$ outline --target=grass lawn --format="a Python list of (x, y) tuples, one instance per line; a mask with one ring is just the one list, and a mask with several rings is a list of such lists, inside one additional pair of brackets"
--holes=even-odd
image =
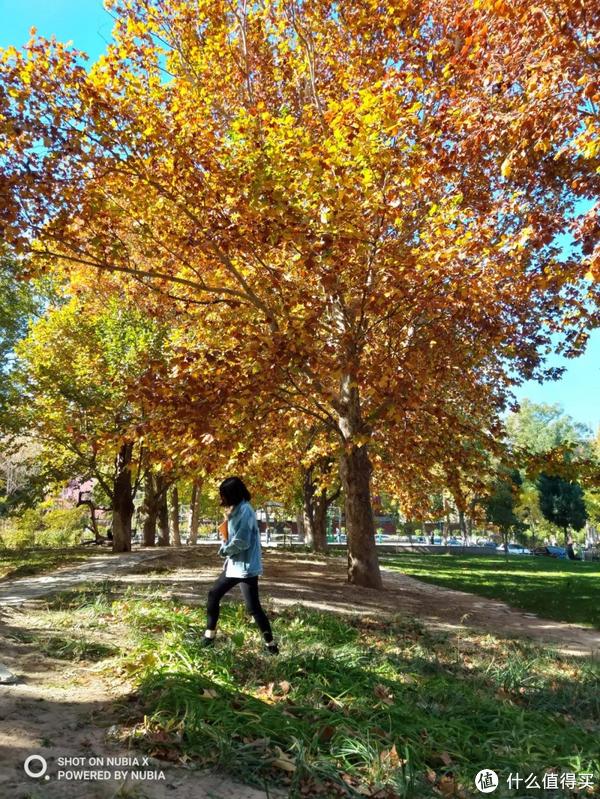
[(600, 562), (588, 562), (561, 560), (539, 557), (517, 556), (484, 556), (441, 554), (408, 554), (382, 558), (382, 565), (434, 584), (504, 601), (511, 605), (550, 619), (587, 625), (600, 629)]
[(0, 549), (0, 581), (10, 578), (37, 574), (51, 570), (59, 566), (77, 562), (87, 559), (90, 555), (97, 554), (97, 549), (89, 547), (83, 548), (36, 548), (18, 550), (6, 549)]
[[(509, 772), (535, 773), (540, 781), (546, 772), (593, 774), (594, 786), (599, 786), (600, 672), (597, 662), (565, 657), (527, 643), (468, 633), (455, 638), (446, 633), (429, 633), (415, 619), (341, 618), (296, 606), (271, 614), (282, 653), (275, 658), (264, 653), (255, 628), (247, 622), (242, 604), (224, 602), (217, 645), (208, 651), (200, 646), (205, 611), (137, 587), (121, 598), (94, 596), (94, 589), (60, 597), (53, 603), (63, 638), (69, 623), (78, 636), (118, 625), (121, 653), (104, 661), (107, 678), (129, 680), (133, 691), (130, 701), (122, 704), (121, 742), (160, 758), (202, 768), (218, 768), (258, 786), (284, 785), (288, 797), (372, 797), (394, 799), (479, 796), (472, 783), (479, 769), (494, 768), (502, 780), (494, 797), (522, 796), (505, 785)], [(552, 797), (572, 795), (558, 790)]]

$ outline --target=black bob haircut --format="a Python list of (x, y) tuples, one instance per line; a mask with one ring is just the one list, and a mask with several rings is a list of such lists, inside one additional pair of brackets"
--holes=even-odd
[(228, 477), (219, 485), (219, 491), (221, 498), (221, 506), (235, 506), (244, 500), (250, 501), (251, 495), (244, 483), (239, 477)]

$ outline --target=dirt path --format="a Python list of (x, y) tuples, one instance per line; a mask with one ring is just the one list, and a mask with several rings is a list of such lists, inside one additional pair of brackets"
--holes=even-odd
[(115, 574), (128, 571), (142, 563), (162, 558), (163, 552), (152, 549), (143, 549), (133, 552), (118, 554), (107, 553), (95, 555), (76, 565), (68, 565), (40, 575), (9, 579), (0, 583), (0, 606), (17, 606), (28, 600), (44, 596), (60, 591), (67, 590), (87, 581), (98, 581), (114, 578)]
[[(271, 552), (265, 555), (265, 573), (261, 581), (263, 596), (269, 599), (274, 608), (300, 603), (307, 607), (347, 614), (402, 614), (417, 618), (428, 626), (452, 632), (470, 628), (491, 633), (499, 637), (525, 637), (540, 644), (546, 644), (568, 655), (600, 656), (600, 632), (590, 628), (541, 618), (534, 614), (509, 607), (503, 602), (429, 584), (397, 572), (383, 569), (384, 592), (350, 586), (345, 581), (345, 564), (342, 558), (320, 558)], [(167, 592), (193, 604), (204, 603), (207, 589), (217, 575), (219, 562), (212, 552), (179, 550), (166, 553), (152, 564), (152, 568), (169, 567), (175, 570), (167, 575), (156, 575), (145, 580), (162, 584)], [(126, 582), (144, 580), (142, 574), (124, 576)]]
[[(299, 570), (290, 563), (280, 558), (273, 578), (267, 579), (268, 589), (279, 602), (299, 601), (300, 594), (302, 603), (340, 612), (381, 613), (400, 613), (415, 617), (430, 627), (452, 631), (468, 628), (486, 631), (498, 637), (525, 637), (541, 644), (548, 644), (560, 651), (573, 655), (600, 655), (600, 631), (541, 618), (531, 613), (512, 608), (502, 602), (459, 591), (433, 585), (394, 571), (382, 569), (385, 593), (366, 589), (358, 589), (343, 582), (345, 575), (345, 563), (329, 560), (324, 564), (306, 563), (310, 575), (298, 575)], [(284, 586), (288, 580), (294, 585), (291, 591)], [(324, 603), (319, 596), (320, 592), (326, 597)], [(315, 581), (321, 588), (315, 592)]]

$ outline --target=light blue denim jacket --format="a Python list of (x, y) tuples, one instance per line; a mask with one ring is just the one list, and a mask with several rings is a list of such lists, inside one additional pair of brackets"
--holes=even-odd
[(250, 577), (262, 574), (260, 535), (254, 509), (248, 501), (244, 500), (235, 506), (228, 520), (228, 541), (220, 546), (219, 554), (226, 557), (225, 573), (227, 577)]

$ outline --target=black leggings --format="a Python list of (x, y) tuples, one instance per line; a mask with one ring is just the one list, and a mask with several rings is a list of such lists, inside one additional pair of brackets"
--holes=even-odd
[(273, 640), (272, 630), (268, 619), (260, 603), (258, 587), (258, 576), (243, 578), (227, 577), (224, 571), (218, 578), (208, 592), (207, 613), (207, 630), (216, 630), (220, 612), (220, 599), (234, 587), (239, 584), (247, 609), (252, 615), (263, 634), (264, 640), (268, 643)]

